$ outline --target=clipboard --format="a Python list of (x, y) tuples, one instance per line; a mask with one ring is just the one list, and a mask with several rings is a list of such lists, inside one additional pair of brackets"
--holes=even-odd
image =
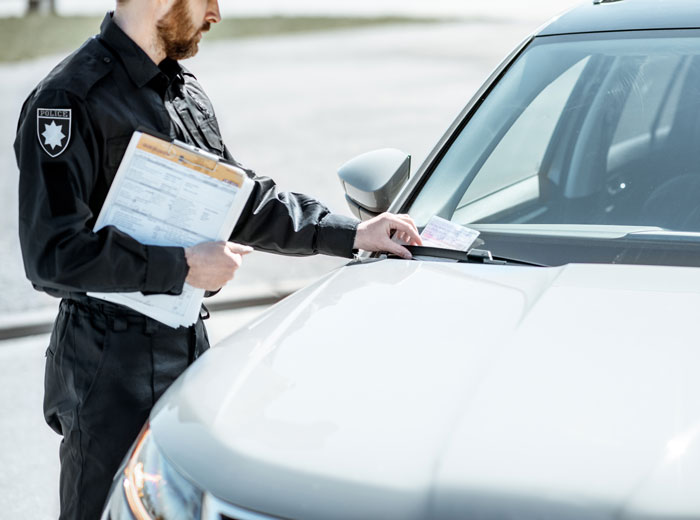
[[(254, 184), (245, 171), (215, 155), (190, 145), (139, 129), (135, 131), (126, 150), (94, 227), (95, 232), (107, 226), (113, 226), (145, 245), (189, 247), (203, 242), (228, 240), (246, 204)], [(141, 292), (118, 293), (88, 292), (88, 296), (124, 305), (174, 328), (193, 325), (197, 320), (205, 291), (185, 284), (182, 294), (177, 296), (161, 294), (144, 296)]]

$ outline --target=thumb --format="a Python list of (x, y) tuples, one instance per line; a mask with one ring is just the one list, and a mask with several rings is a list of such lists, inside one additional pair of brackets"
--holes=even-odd
[(245, 255), (250, 253), (254, 251), (252, 247), (232, 242), (227, 242), (226, 247), (229, 251), (235, 254)]
[(386, 240), (383, 245), (383, 249), (390, 253), (391, 253), (405, 259), (413, 259), (412, 254), (406, 248), (395, 242), (391, 240)]

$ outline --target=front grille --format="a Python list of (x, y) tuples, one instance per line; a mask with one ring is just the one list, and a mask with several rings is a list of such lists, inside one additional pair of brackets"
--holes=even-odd
[(204, 498), (202, 520), (284, 520), (279, 517), (275, 517), (236, 506), (223, 501), (207, 493)]

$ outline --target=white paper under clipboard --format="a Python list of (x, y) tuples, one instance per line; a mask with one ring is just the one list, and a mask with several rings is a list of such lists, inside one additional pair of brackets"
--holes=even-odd
[[(227, 163), (214, 155), (176, 141), (171, 142), (137, 130), (133, 135), (94, 227), (95, 232), (107, 226), (113, 226), (145, 245), (188, 247), (202, 242), (227, 240), (240, 216), (254, 185), (253, 181), (241, 169)], [(141, 292), (125, 293), (87, 293), (92, 297), (124, 305), (174, 328), (191, 325), (197, 321), (205, 291), (185, 284), (182, 294), (178, 296), (160, 294), (144, 296)]]

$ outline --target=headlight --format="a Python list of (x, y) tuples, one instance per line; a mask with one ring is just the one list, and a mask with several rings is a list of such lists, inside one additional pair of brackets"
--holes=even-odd
[(163, 456), (152, 438), (150, 429), (146, 427), (135, 447), (124, 472), (123, 488), (128, 507), (136, 520), (191, 520), (200, 518), (201, 512), (203, 493), (177, 472)]

